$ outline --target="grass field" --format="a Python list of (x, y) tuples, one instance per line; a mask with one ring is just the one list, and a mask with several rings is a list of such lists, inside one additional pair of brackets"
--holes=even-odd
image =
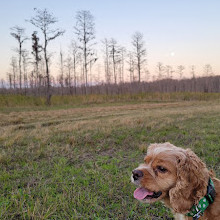
[(220, 104), (219, 99), (207, 101), (195, 101), (149, 102), (141, 101), (133, 103), (126, 102), (119, 104), (97, 104), (74, 107), (46, 108), (37, 107), (31, 108), (7, 106), (0, 107), (0, 219), (151, 219), (172, 219), (172, 213), (159, 202), (152, 205), (142, 204), (133, 198), (133, 192), (135, 188), (130, 182), (131, 171), (142, 161), (149, 143), (168, 141), (180, 147), (190, 147), (207, 163), (208, 167), (216, 170), (216, 175), (220, 178)]

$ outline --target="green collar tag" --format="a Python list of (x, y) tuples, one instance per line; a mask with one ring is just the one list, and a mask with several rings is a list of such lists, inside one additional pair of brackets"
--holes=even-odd
[(199, 202), (197, 206), (196, 205), (192, 205), (194, 206), (192, 207), (190, 212), (185, 215), (193, 217), (198, 213), (200, 213), (200, 215), (206, 210), (209, 205), (209, 202), (208, 201), (204, 196)]
[(209, 182), (207, 189), (207, 194), (199, 201), (198, 205), (193, 205), (190, 212), (185, 215), (188, 216), (193, 217), (193, 219), (197, 219), (201, 216), (202, 216), (204, 212), (210, 204), (214, 202), (215, 194), (215, 190), (213, 181), (212, 181), (210, 177)]

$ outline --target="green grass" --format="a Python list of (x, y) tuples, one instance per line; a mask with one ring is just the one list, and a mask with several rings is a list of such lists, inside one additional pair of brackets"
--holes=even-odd
[[(88, 96), (82, 95), (72, 96), (68, 95), (60, 96), (56, 95), (52, 96), (51, 102), (51, 106), (56, 109), (58, 108), (60, 109), (74, 106), (75, 107), (100, 104), (104, 105), (106, 103), (119, 104), (128, 102), (131, 103), (131, 102), (136, 103), (144, 101), (151, 102), (160, 102), (183, 101), (201, 101), (220, 100), (220, 93), (202, 93), (198, 92), (194, 93), (190, 92), (176, 92), (171, 93), (146, 93), (130, 94), (108, 95), (86, 95)], [(18, 95), (0, 95), (0, 110), (14, 110), (15, 107), (17, 111), (26, 110), (34, 107), (38, 109), (47, 109), (45, 97), (30, 96)]]
[(220, 176), (220, 147), (219, 143), (220, 125), (220, 104), (218, 100), (211, 101), (196, 101), (151, 103), (145, 102), (104, 105), (95, 105), (88, 107), (62, 108), (42, 109), (35, 111), (14, 108), (9, 111), (2, 109), (0, 125), (0, 219), (150, 219), (172, 219), (172, 212), (159, 202), (152, 204), (141, 204), (133, 198), (133, 192), (135, 188), (130, 182), (131, 171), (142, 161), (149, 143), (168, 141), (178, 146), (193, 149), (206, 163), (208, 167), (214, 169), (218, 177)]

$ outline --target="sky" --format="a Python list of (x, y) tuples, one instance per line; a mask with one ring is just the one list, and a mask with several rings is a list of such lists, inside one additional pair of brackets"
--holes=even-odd
[[(34, 0), (0, 0), (0, 78), (6, 78), (6, 73), (10, 71), (9, 65), (11, 57), (16, 55), (14, 49), (17, 45), (16, 41), (10, 34), (10, 28), (17, 25), (26, 28), (26, 36), (31, 36), (32, 32), (37, 29), (26, 21), (35, 15), (34, 8), (42, 9), (47, 8), (59, 21), (55, 26), (66, 30), (65, 35), (54, 40), (49, 47), (50, 52), (53, 52), (53, 64), (54, 71), (58, 66), (58, 57), (60, 48), (66, 52), (74, 35), (75, 15), (78, 10), (89, 10), (95, 16), (96, 41), (100, 48), (100, 41), (105, 38), (114, 38), (122, 45), (130, 49), (131, 47), (131, 36), (136, 31), (143, 33), (147, 51), (147, 64), (150, 72), (155, 72), (155, 67), (157, 62), (161, 62), (165, 65), (171, 65), (175, 67), (179, 65), (183, 65), (188, 68), (192, 65), (196, 65), (196, 75), (202, 75), (204, 65), (211, 64), (215, 74), (220, 74), (220, 6), (220, 0)], [(25, 48), (30, 50), (31, 46), (31, 41), (24, 45)], [(185, 71), (186, 78), (188, 73)]]

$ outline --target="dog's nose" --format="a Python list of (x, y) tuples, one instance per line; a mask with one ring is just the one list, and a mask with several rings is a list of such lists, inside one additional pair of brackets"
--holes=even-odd
[(133, 170), (132, 173), (133, 174), (133, 178), (134, 180), (138, 180), (139, 178), (143, 177), (144, 174), (143, 173), (141, 170)]

